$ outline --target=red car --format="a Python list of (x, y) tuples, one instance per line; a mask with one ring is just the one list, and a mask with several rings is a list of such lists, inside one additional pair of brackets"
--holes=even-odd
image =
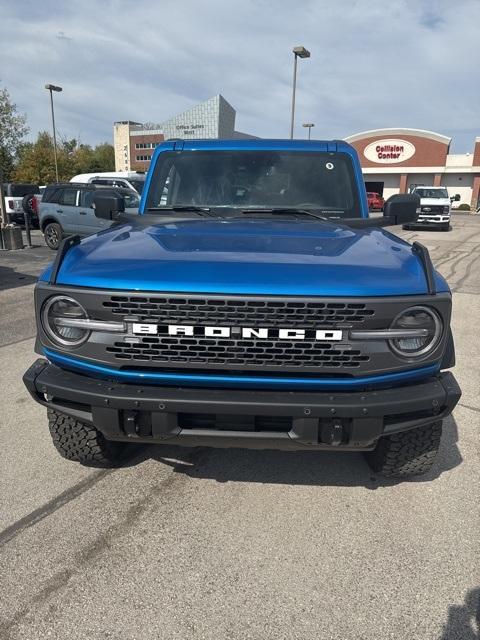
[(373, 192), (367, 192), (368, 206), (369, 210), (377, 210), (382, 211), (384, 206), (384, 198), (380, 194)]

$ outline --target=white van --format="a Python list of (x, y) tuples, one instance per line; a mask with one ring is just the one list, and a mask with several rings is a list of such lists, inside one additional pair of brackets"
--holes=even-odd
[(113, 172), (93, 173), (79, 174), (71, 178), (70, 182), (81, 183), (88, 183), (111, 186), (127, 188), (135, 190), (141, 196), (146, 176), (145, 172), (126, 171)]

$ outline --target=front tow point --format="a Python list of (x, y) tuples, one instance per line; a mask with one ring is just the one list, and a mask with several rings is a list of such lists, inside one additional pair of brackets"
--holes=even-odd
[(341, 444), (343, 437), (344, 428), (340, 420), (335, 420), (323, 425), (321, 429), (321, 441), (326, 444), (333, 446), (337, 446)]

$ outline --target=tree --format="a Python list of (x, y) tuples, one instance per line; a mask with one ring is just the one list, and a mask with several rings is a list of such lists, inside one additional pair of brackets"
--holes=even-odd
[(96, 146), (94, 150), (94, 161), (95, 167), (94, 171), (106, 172), (115, 170), (115, 162), (114, 149), (113, 145), (107, 143), (103, 143)]
[[(57, 153), (59, 177), (60, 181), (67, 181), (77, 174), (110, 171), (114, 170), (114, 153), (113, 146), (107, 143), (100, 144), (93, 148), (89, 145), (79, 144), (75, 139), (69, 140), (63, 139), (57, 146)], [(56, 181), (53, 148), (53, 140), (49, 133), (40, 131), (36, 143), (28, 143), (22, 146), (19, 151), (17, 165), (13, 174), (16, 180), (35, 183), (42, 185)]]
[(5, 88), (0, 90), (0, 168), (3, 172), (3, 180), (9, 180), (14, 167), (14, 161), (19, 147), (23, 138), (29, 130), (26, 124), (26, 115), (18, 113), (16, 105), (11, 102), (9, 92)]
[(89, 173), (93, 170), (92, 167), (94, 163), (94, 153), (90, 145), (82, 144), (75, 150), (74, 157), (74, 167), (75, 174)]
[[(56, 181), (55, 167), (53, 149), (53, 140), (49, 133), (45, 131), (39, 133), (35, 143), (28, 145), (21, 149), (19, 155), (18, 162), (13, 174), (14, 179), (20, 182), (27, 182), (42, 185), (54, 182)], [(74, 174), (74, 167), (73, 154), (68, 151), (68, 147), (65, 149), (62, 142), (57, 148), (58, 170), (60, 180), (69, 180)]]
[(107, 143), (103, 143), (93, 148), (89, 145), (82, 144), (75, 150), (74, 159), (75, 169), (76, 173), (89, 173), (113, 171), (115, 167), (114, 152), (113, 146)]

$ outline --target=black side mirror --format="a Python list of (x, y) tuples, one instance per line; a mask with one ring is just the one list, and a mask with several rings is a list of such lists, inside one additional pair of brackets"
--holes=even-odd
[(454, 201), (460, 201), (461, 197), (460, 194), (455, 194), (454, 199)]
[(125, 202), (122, 197), (104, 196), (99, 195), (94, 197), (94, 203), (95, 216), (102, 219), (111, 220), (115, 219), (119, 214), (125, 211)]
[(393, 225), (401, 225), (416, 221), (418, 217), (420, 206), (420, 197), (416, 194), (398, 194), (390, 197), (385, 203), (383, 213), (384, 218), (389, 218), (388, 224)]

